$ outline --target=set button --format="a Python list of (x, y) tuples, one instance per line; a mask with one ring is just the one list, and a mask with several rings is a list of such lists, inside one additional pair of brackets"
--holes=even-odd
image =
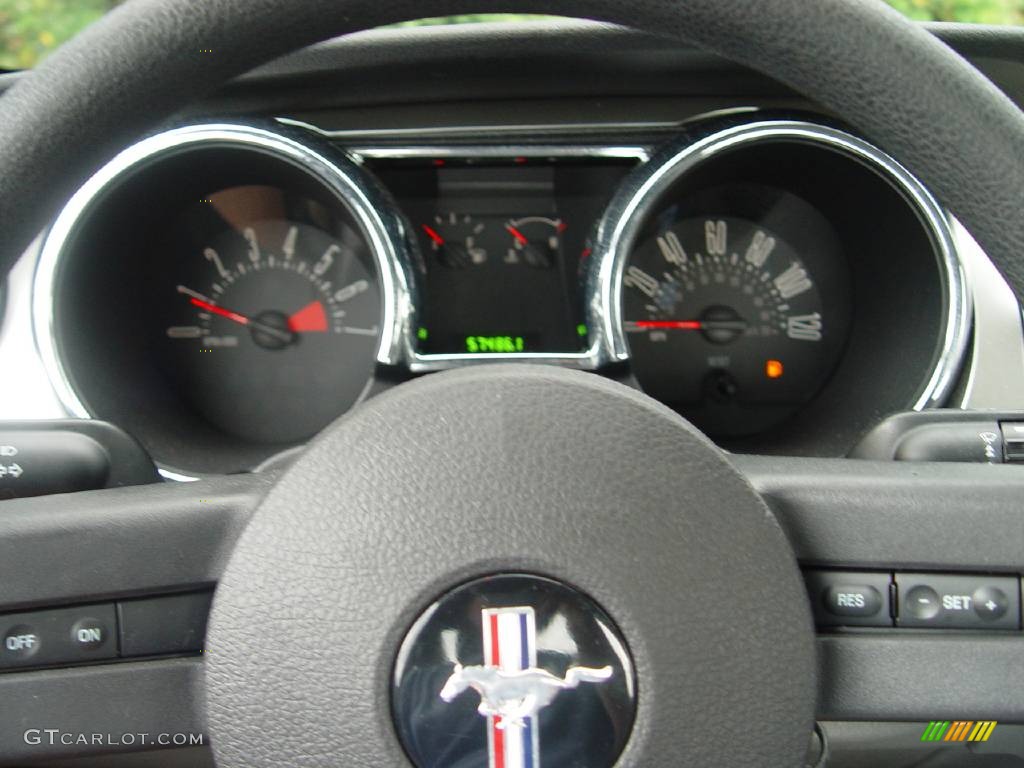
[(898, 595), (897, 625), (903, 627), (937, 627), (975, 629), (1002, 629), (1012, 630), (1020, 628), (1020, 600), (1019, 581), (1014, 577), (917, 573), (898, 573), (895, 577)]

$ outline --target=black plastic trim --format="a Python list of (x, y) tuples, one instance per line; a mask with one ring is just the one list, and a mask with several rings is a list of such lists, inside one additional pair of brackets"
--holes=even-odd
[(1024, 698), (1019, 693), (1024, 687), (1024, 638), (922, 630), (918, 632), (869, 633), (819, 637), (817, 643), (819, 662), (818, 719), (887, 721), (891, 720), (982, 719), (1016, 722), (1024, 721)]
[[(1021, 572), (1024, 568), (1023, 468), (1011, 466), (897, 463), (734, 456), (733, 461), (768, 500), (804, 565), (854, 568)], [(249, 515), (276, 478), (271, 474), (9, 501), (0, 506), (0, 576), (5, 610), (175, 591), (216, 582)], [(818, 637), (820, 673), (819, 718), (842, 720), (919, 720), (966, 717), (1024, 721), (1024, 636), (930, 630), (851, 630)], [(29, 757), (72, 753), (25, 746), (23, 730), (38, 725), (88, 731), (157, 729), (161, 732), (200, 731), (201, 657), (6, 674), (0, 677), (0, 700), (24, 702), (15, 717), (0, 719), (0, 764), (18, 763)]]
[(764, 497), (787, 532), (799, 560), (806, 566), (907, 570), (1024, 572), (1024, 515), (1020, 509), (1024, 493), (1024, 468), (1018, 466), (951, 463), (886, 462), (851, 460), (737, 456), (732, 460)]
[(183, 591), (215, 584), (251, 512), (272, 484), (275, 474), (227, 477), (192, 483), (175, 483), (5, 501), (0, 506), (0, 575), (2, 611), (10, 611)]
[[(0, 700), (5, 703), (0, 721), (0, 765), (20, 765), (29, 760), (49, 757), (138, 751), (145, 746), (139, 737), (144, 734), (155, 740), (162, 734), (195, 734), (207, 744), (201, 701), (202, 665), (200, 659), (167, 660), (0, 675)], [(88, 743), (94, 734), (101, 736), (99, 744), (63, 743), (84, 735)], [(60, 734), (48, 735), (43, 729), (58, 729)]]

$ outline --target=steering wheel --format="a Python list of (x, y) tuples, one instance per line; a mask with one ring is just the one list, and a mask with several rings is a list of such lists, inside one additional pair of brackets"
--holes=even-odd
[[(682, 419), (645, 396), (593, 375), (510, 365), (440, 374), (403, 385), (363, 405), (325, 430), (284, 475), (221, 479), (9, 502), (0, 517), (0, 579), (7, 604), (28, 605), (218, 582), (204, 660), (150, 668), (143, 661), (99, 684), (120, 706), (95, 705), (75, 716), (89, 731), (108, 732), (136, 714), (175, 711), (198, 729), (207, 723), (220, 766), (462, 765), (443, 744), (472, 733), (525, 744), (516, 764), (530, 764), (529, 723), (541, 722), (541, 755), (587, 765), (802, 765), (816, 714), (913, 719), (924, 715), (884, 696), (927, 697), (948, 717), (956, 699), (927, 687), (921, 667), (952, 647), (935, 639), (913, 644), (873, 637), (816, 646), (797, 558), (823, 561), (841, 549), (843, 563), (884, 569), (896, 560), (939, 568), (968, 555), (949, 537), (920, 542), (911, 532), (956, 501), (979, 511), (972, 523), (994, 532), (982, 562), (1018, 563), (998, 532), (1020, 528), (999, 511), (1013, 506), (1009, 476), (966, 467), (938, 470), (862, 463), (729, 458)], [(543, 4), (516, 0), (131, 0), (68, 44), (0, 99), (0, 266), (6, 270), (74, 188), (120, 148), (204, 92), (276, 56), (336, 35), (412, 18), (476, 11), (535, 11), (598, 19), (687, 40), (773, 76), (842, 116), (917, 173), (974, 233), (1020, 297), (1024, 295), (1024, 115), (949, 48), (877, 0), (560, 0)], [(96, 676), (86, 670), (65, 684), (47, 672), (6, 676), (3, 698), (53, 706), (76, 685), (90, 691)], [(497, 660), (511, 654), (506, 628), (538, 623), (543, 609), (563, 620), (563, 667), (545, 669), (526, 641), (554, 643), (553, 621), (527, 632), (518, 668)], [(871, 711), (861, 708), (871, 666), (890, 656), (906, 666), (898, 680), (871, 693), (882, 702)], [(587, 705), (561, 707), (556, 724), (538, 708), (546, 686)], [(1004, 669), (1021, 669), (1019, 643), (992, 649)], [(461, 611), (477, 623), (438, 622)]]

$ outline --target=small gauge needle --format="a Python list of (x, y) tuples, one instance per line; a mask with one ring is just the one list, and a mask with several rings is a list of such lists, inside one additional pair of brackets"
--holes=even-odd
[(423, 230), (437, 247), (443, 246), (445, 242), (444, 238), (435, 230), (427, 224), (423, 224), (422, 227)]
[(524, 246), (529, 244), (528, 238), (520, 231), (515, 227), (508, 223), (506, 226), (507, 231), (514, 237), (517, 242)]
[(284, 342), (291, 342), (293, 338), (292, 331), (284, 330), (259, 322), (239, 313), (228, 310), (213, 304), (209, 298), (184, 286), (178, 286), (178, 292), (189, 296), (191, 304), (203, 310), (217, 315), (244, 326), (250, 327), (274, 337)]

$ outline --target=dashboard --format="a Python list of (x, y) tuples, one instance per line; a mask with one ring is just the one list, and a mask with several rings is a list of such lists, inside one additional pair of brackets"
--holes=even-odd
[[(751, 509), (758, 521), (771, 510), (809, 581), (821, 656), (818, 743), (842, 764), (920, 764), (922, 754), (923, 702), (945, 700), (926, 672), (940, 656), (974, 658), (953, 686), (966, 709), (945, 716), (1003, 717), (991, 707), (1016, 653), (1011, 610), (1021, 552), (1013, 468), (963, 464), (1016, 456), (1015, 424), (1024, 405), (1024, 325), (1018, 300), (970, 234), (887, 148), (781, 84), (678, 43), (592, 23), (542, 22), (532, 25), (378, 31), (314, 46), (219, 88), (132, 145), (109, 147), (110, 162), (80, 174), (68, 166), (66, 203), (0, 286), (0, 419), (41, 420), (38, 444), (86, 453), (98, 479), (110, 450), (108, 487), (152, 481), (157, 467), (168, 484), (9, 503), (14, 587), (7, 608), (33, 619), (106, 600), (122, 636), (109, 656), (126, 656), (124, 606), (204, 600), (247, 516), (294, 458), (302, 457), (270, 500), (326, 500), (313, 539), (291, 525), (293, 548), (268, 528), (269, 548), (337, 560), (338, 550), (319, 531), (354, 530), (375, 568), (395, 553), (388, 527), (449, 530), (409, 550), (432, 568), (445, 542), (486, 531), (486, 511), (528, 508), (547, 482), (557, 521), (584, 542), (579, 560), (603, 568), (602, 546), (646, 533), (649, 552), (685, 563), (664, 530), (695, 531), (694, 509), (722, 525), (723, 569), (740, 573), (764, 553), (735, 526), (732, 506), (698, 501), (729, 496), (729, 480), (700, 458), (717, 442), (768, 505)], [(191, 703), (199, 659), (175, 658), (87, 670), (109, 707), (76, 707), (100, 723), (131, 710), (183, 733), (204, 727), (189, 708), (148, 707), (136, 693), (139, 673)], [(976, 62), (1011, 98), (1024, 105), (1024, 41), (1020, 33), (944, 26), (927, 29)], [(485, 536), (476, 563), (489, 572), (516, 565), (527, 550), (531, 570), (561, 574), (565, 539), (542, 526), (523, 527), (522, 546)], [(649, 394), (631, 415), (558, 386), (559, 368), (576, 369), (577, 389), (606, 392), (599, 376)], [(694, 423), (692, 451), (653, 424), (673, 412)], [(14, 688), (58, 683), (52, 671), (2, 676)], [(1005, 762), (1012, 726), (973, 757)], [(213, 764), (204, 748), (160, 755), (171, 763)], [(448, 392), (443, 416), (422, 413), (431, 390)], [(844, 690), (829, 684), (858, 666), (875, 671)], [(42, 713), (55, 696), (33, 690), (24, 699)], [(595, 460), (591, 443), (620, 448), (618, 459)], [(352, 478), (391, 503), (366, 505)], [(320, 455), (332, 475), (301, 474)], [(521, 366), (499, 390), (497, 366)], [(968, 753), (954, 743), (944, 757), (960, 766)], [(249, 578), (236, 581), (256, 610)], [(929, 592), (916, 612), (909, 592)], [(115, 695), (123, 673), (135, 682)], [(0, 91), (17, 78), (0, 74)]]
[(689, 419), (726, 448), (765, 453), (839, 454), (882, 413), (942, 404), (951, 395), (967, 349), (971, 302), (947, 215), (911, 173), (855, 133), (816, 114), (747, 110), (692, 119), (652, 138), (621, 126), (583, 141), (537, 131), (402, 143), (339, 134), (299, 120), (208, 121), (171, 128), (129, 147), (85, 184), (63, 210), (42, 243), (33, 289), (33, 320), (43, 362), (65, 409), (74, 416), (108, 419), (135, 434), (171, 477), (246, 471), (272, 465), (362, 400), (411, 377), (482, 363), (537, 363), (582, 369), (636, 386)]

